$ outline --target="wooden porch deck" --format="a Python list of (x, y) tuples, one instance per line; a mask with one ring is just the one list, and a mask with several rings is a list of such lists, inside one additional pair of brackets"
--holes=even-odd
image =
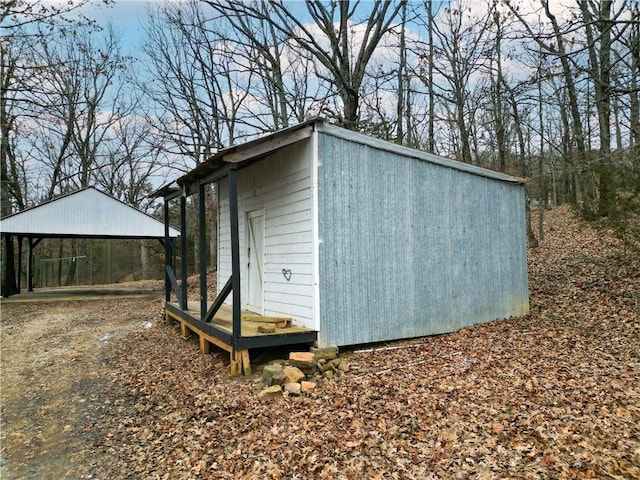
[[(299, 326), (293, 324), (291, 317), (270, 317), (257, 314), (246, 310), (241, 310), (241, 337), (252, 337), (298, 333), (306, 333), (312, 330)], [(227, 304), (223, 304), (214, 317), (211, 323), (218, 326), (232, 335), (232, 307)], [(198, 316), (200, 315), (200, 303), (192, 300), (187, 303), (188, 310)], [(272, 325), (276, 328), (274, 332), (263, 332), (259, 331), (259, 327), (264, 327), (267, 325)], [(210, 307), (212, 302), (207, 305)], [(284, 324), (289, 326), (282, 326)]]
[(222, 305), (210, 323), (200, 321), (200, 302), (190, 301), (187, 304), (187, 311), (182, 311), (177, 303), (166, 302), (165, 313), (168, 318), (180, 323), (182, 338), (189, 338), (191, 333), (199, 335), (201, 353), (209, 353), (211, 343), (227, 351), (231, 354), (231, 374), (236, 375), (251, 375), (249, 349), (291, 345), (316, 342), (317, 332), (308, 328), (292, 324), (291, 318), (281, 317), (267, 317), (243, 310), (241, 314), (241, 330), (234, 340), (234, 334), (232, 326), (232, 307), (226, 304)]

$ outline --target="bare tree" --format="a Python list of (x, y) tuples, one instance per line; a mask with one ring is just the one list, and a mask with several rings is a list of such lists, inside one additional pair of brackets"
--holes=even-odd
[(419, 58), (415, 66), (411, 69), (413, 73), (427, 89), (427, 111), (426, 115), (427, 121), (427, 133), (424, 147), (428, 151), (434, 153), (437, 151), (435, 131), (436, 121), (436, 107), (435, 76), (434, 67), (435, 53), (434, 28), (435, 18), (441, 10), (438, 8), (434, 10), (434, 5), (432, 0), (424, 0), (423, 3), (415, 5), (413, 8), (414, 17), (413, 22), (420, 27), (426, 28), (427, 35), (426, 42), (416, 39), (407, 47)]
[(625, 44), (628, 55), (625, 55), (621, 58), (628, 58), (628, 62), (627, 69), (629, 73), (629, 102), (629, 144), (637, 149), (640, 163), (640, 103), (639, 99), (640, 81), (640, 3), (636, 0), (631, 7), (631, 17), (634, 22), (629, 28)]
[(586, 38), (586, 47), (589, 59), (587, 71), (592, 81), (594, 90), (596, 107), (598, 116), (599, 158), (597, 163), (599, 180), (598, 185), (598, 215), (607, 216), (611, 213), (615, 199), (615, 189), (612, 171), (611, 146), (611, 112), (613, 100), (613, 87), (611, 75), (612, 69), (612, 44), (622, 32), (617, 33), (612, 30), (616, 22), (627, 8), (626, 2), (621, 2), (616, 12), (613, 9), (613, 4), (612, 0), (593, 1), (579, 0), (579, 5)]
[[(39, 35), (27, 30), (36, 25), (48, 25), (51, 30), (60, 27), (70, 32), (80, 25), (92, 23), (81, 14), (72, 18), (69, 14), (78, 10), (87, 1), (81, 0), (57, 4), (44, 1), (10, 0), (0, 4), (0, 150), (0, 215), (5, 216), (14, 212), (14, 208), (20, 210), (26, 207), (26, 193), (24, 189), (24, 177), (20, 178), (23, 171), (15, 154), (16, 140), (16, 126), (19, 122), (20, 110), (30, 103), (30, 89), (32, 85), (28, 80), (36, 70), (29, 58), (24, 55), (27, 44)], [(5, 245), (3, 262), (1, 291), (5, 295), (13, 294), (17, 290), (13, 254), (13, 238), (4, 235)]]
[(478, 72), (486, 60), (487, 36), (492, 19), (489, 9), (476, 15), (471, 9), (470, 4), (461, 2), (445, 7), (438, 22), (432, 22), (435, 46), (434, 50), (433, 67), (437, 75), (432, 78), (421, 78), (426, 85), (434, 85), (435, 93), (452, 108), (453, 117), (448, 117), (455, 122), (460, 143), (460, 159), (467, 163), (473, 163), (471, 144), (472, 129), (475, 106), (472, 100), (472, 92), (477, 85), (473, 85), (473, 75)]
[[(585, 168), (589, 163), (589, 156), (586, 145), (583, 123), (583, 116), (579, 104), (575, 71), (572, 66), (569, 53), (566, 47), (567, 39), (566, 31), (561, 26), (556, 16), (552, 11), (548, 0), (540, 0), (545, 16), (551, 27), (551, 32), (535, 32), (533, 28), (524, 17), (517, 7), (507, 0), (506, 4), (525, 29), (531, 39), (535, 41), (543, 52), (559, 60), (568, 100), (568, 109), (570, 113), (570, 123), (573, 142), (575, 142), (577, 159), (577, 168)], [(576, 172), (575, 181), (580, 182), (580, 172)], [(590, 205), (586, 202), (585, 209), (590, 210)], [(575, 189), (579, 189), (578, 184)]]
[[(156, 107), (156, 112), (150, 117), (164, 141), (174, 146), (168, 152), (188, 156), (197, 165), (222, 146), (235, 143), (238, 133), (239, 114), (243, 103), (253, 89), (254, 72), (236, 61), (240, 47), (224, 40), (230, 27), (222, 20), (206, 17), (197, 1), (184, 4), (169, 4), (150, 12), (147, 28), (147, 43), (145, 47), (150, 63), (147, 82), (142, 86), (148, 98)], [(182, 169), (187, 170), (193, 165), (185, 165)]]
[[(365, 5), (347, 0), (327, 4), (319, 0), (305, 0), (306, 14), (312, 19), (311, 24), (305, 22), (283, 1), (270, 2), (269, 8), (265, 8), (265, 2), (236, 2), (229, 0), (208, 0), (208, 4), (228, 16), (249, 18), (270, 25), (274, 30), (283, 34), (300, 48), (310, 54), (325, 70), (318, 68), (316, 72), (319, 78), (333, 84), (342, 102), (341, 112), (335, 112), (336, 119), (345, 127), (351, 129), (358, 129), (361, 88), (369, 62), (382, 37), (388, 32), (402, 7), (402, 2), (387, 0), (365, 4), (370, 9), (366, 12)], [(362, 23), (357, 21), (357, 16), (364, 11), (366, 17)]]
[[(236, 56), (236, 61), (243, 63), (246, 70), (255, 70), (259, 80), (254, 85), (254, 90), (251, 97), (259, 98), (270, 118), (265, 127), (269, 129), (278, 129), (289, 126), (289, 105), (285, 83), (285, 66), (283, 62), (287, 48), (287, 38), (281, 31), (275, 28), (273, 23), (261, 22), (254, 17), (233, 15), (220, 4), (213, 2), (208, 3), (221, 19), (217, 24), (212, 22), (215, 32), (208, 30), (215, 39), (216, 35), (223, 42), (230, 42), (235, 44), (239, 55)], [(265, 17), (270, 16), (270, 3), (256, 3), (256, 9)], [(228, 22), (231, 28), (219, 28), (221, 22)]]
[(148, 196), (152, 190), (151, 181), (153, 177), (164, 175), (167, 162), (162, 157), (161, 146), (153, 143), (152, 126), (141, 117), (129, 114), (112, 127), (112, 138), (102, 147), (95, 173), (95, 182), (105, 191), (111, 195), (122, 200), (126, 203), (142, 210), (146, 210), (151, 205)]
[(33, 82), (46, 86), (39, 92), (33, 87), (34, 100), (40, 107), (38, 118), (34, 119), (33, 142), (39, 149), (40, 158), (49, 163), (49, 178), (45, 198), (50, 199), (64, 187), (71, 189), (90, 185), (100, 147), (108, 140), (111, 127), (130, 111), (123, 101), (122, 89), (125, 81), (123, 77), (124, 59), (119, 52), (119, 40), (114, 31), (109, 29), (97, 40), (91, 31), (81, 28), (69, 36), (65, 35), (56, 40), (40, 36), (44, 40), (33, 45), (32, 55), (36, 63), (44, 66)]

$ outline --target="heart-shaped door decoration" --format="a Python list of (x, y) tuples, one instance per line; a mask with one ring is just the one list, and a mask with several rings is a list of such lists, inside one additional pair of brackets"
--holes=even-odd
[(282, 273), (286, 280), (289, 282), (292, 276), (292, 271), (289, 269), (282, 269)]

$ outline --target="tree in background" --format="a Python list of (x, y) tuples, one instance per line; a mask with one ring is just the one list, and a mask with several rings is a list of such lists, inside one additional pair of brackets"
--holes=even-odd
[[(192, 1), (159, 5), (149, 10), (144, 74), (132, 83), (131, 62), (120, 55), (117, 34), (77, 28), (72, 22), (55, 22), (56, 15), (37, 17), (6, 30), (1, 49), (2, 199), (3, 216), (67, 189), (93, 183), (132, 202), (148, 190), (150, 176), (183, 174), (221, 148), (287, 126), (319, 114), (340, 125), (403, 144), (451, 156), (470, 163), (531, 177), (527, 190), (540, 206), (569, 200), (591, 217), (608, 217), (627, 238), (637, 225), (638, 195), (640, 128), (638, 2), (629, 0), (585, 0), (564, 6), (548, 1), (488, 0), (484, 3), (453, 0), (446, 2), (322, 2)], [(3, 20), (29, 4), (15, 0), (3, 6)], [(214, 193), (208, 190), (208, 204), (213, 205)]]
[[(130, 62), (120, 54), (118, 35), (111, 29), (101, 29), (80, 14), (79, 8), (87, 2), (70, 2), (63, 9), (47, 2), (9, 2), (9, 6), (3, 6), (3, 31), (1, 59), (2, 180), (2, 217), (66, 192), (91, 185), (103, 184), (110, 179), (122, 183), (126, 174), (128, 187), (112, 185), (105, 190), (117, 191), (121, 198), (130, 200), (149, 191), (149, 177), (158, 171), (158, 163), (145, 170), (132, 161), (135, 156), (148, 154), (146, 131), (129, 129), (127, 144), (133, 147), (125, 153), (115, 147), (124, 122), (133, 121), (138, 104), (131, 90), (126, 90), (131, 83), (127, 75)], [(3, 295), (15, 292), (14, 241), (5, 235), (3, 270)], [(70, 256), (75, 258), (77, 242), (70, 242)], [(106, 167), (117, 170), (117, 175), (106, 175)], [(72, 282), (75, 272), (70, 269), (66, 282)], [(146, 140), (135, 141), (130, 137), (136, 133)], [(60, 251), (67, 248), (59, 240)], [(131, 167), (128, 171), (122, 167), (127, 164)], [(135, 153), (144, 147), (147, 151)]]
[[(280, 1), (274, 2), (235, 2), (224, 0), (208, 0), (207, 4), (234, 22), (241, 18), (250, 18), (258, 23), (268, 25), (274, 32), (278, 32), (291, 41), (293, 46), (309, 54), (317, 63), (315, 73), (318, 78), (333, 85), (341, 101), (341, 110), (332, 112), (325, 108), (325, 114), (331, 114), (336, 122), (346, 128), (357, 130), (360, 122), (360, 102), (362, 93), (361, 88), (366, 75), (369, 63), (383, 36), (387, 34), (392, 27), (402, 7), (402, 2), (382, 1), (367, 4), (369, 11), (359, 9), (360, 2), (341, 1), (328, 3), (317, 0), (306, 1), (304, 15), (310, 18), (311, 22), (303, 22), (299, 13), (292, 9), (293, 4)], [(364, 17), (363, 21), (356, 20), (361, 13)]]
[(472, 150), (472, 132), (477, 121), (478, 87), (480, 83), (474, 76), (487, 60), (488, 34), (492, 18), (490, 9), (478, 12), (472, 10), (470, 2), (457, 2), (444, 7), (438, 21), (433, 22), (434, 50), (433, 67), (437, 75), (430, 81), (434, 84), (436, 94), (446, 107), (446, 122), (451, 133), (449, 151), (458, 159), (466, 163), (475, 163), (475, 156)]
[[(87, 2), (83, 0), (56, 4), (43, 1), (10, 0), (0, 5), (0, 105), (0, 215), (3, 217), (23, 208), (27, 205), (28, 185), (25, 164), (16, 156), (17, 138), (17, 130), (24, 122), (25, 112), (30, 112), (32, 101), (29, 95), (31, 81), (39, 72), (39, 65), (34, 65), (25, 54), (29, 45), (39, 35), (29, 30), (35, 25), (48, 25), (51, 29), (58, 28), (71, 31), (78, 26), (92, 23), (83, 15), (72, 16)], [(3, 295), (8, 295), (16, 292), (13, 238), (7, 235), (4, 239), (4, 245), (2, 261), (2, 278), (0, 289)], [(108, 5), (109, 0), (103, 2)]]

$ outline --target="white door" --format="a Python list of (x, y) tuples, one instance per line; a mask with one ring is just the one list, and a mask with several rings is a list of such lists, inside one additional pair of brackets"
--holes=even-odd
[(248, 266), (247, 305), (247, 309), (256, 313), (263, 314), (263, 285), (264, 271), (263, 267), (264, 263), (264, 215), (263, 210), (248, 212), (247, 224)]

